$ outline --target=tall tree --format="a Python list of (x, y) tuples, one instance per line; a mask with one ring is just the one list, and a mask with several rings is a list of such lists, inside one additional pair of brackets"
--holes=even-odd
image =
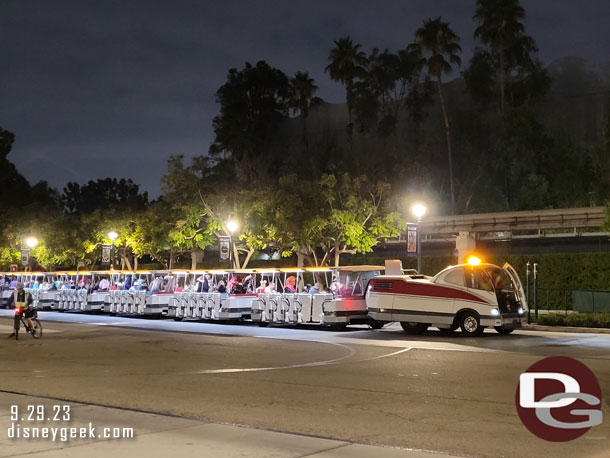
[(429, 74), (434, 80), (436, 84), (443, 116), (447, 145), (451, 206), (451, 215), (455, 209), (455, 201), (451, 136), (450, 122), (443, 89), (442, 75), (451, 73), (453, 69), (452, 64), (461, 65), (459, 37), (450, 27), (449, 23), (439, 17), (435, 19), (429, 19), (415, 32), (415, 45), (419, 47), (425, 59), (425, 65)]
[(88, 214), (98, 210), (120, 209), (140, 210), (144, 209), (148, 202), (148, 196), (147, 192), (140, 193), (139, 186), (130, 179), (125, 179), (107, 178), (105, 179), (91, 180), (82, 186), (74, 182), (68, 182), (63, 191), (61, 198), (67, 213), (72, 214)]
[[(209, 151), (216, 158), (223, 157), (231, 162), (241, 181), (248, 181), (255, 175), (265, 178), (267, 172), (266, 168), (273, 158), (269, 158), (268, 147), (270, 135), (280, 122), (287, 117), (286, 99), (289, 85), (288, 78), (283, 72), (272, 67), (264, 61), (259, 61), (256, 65), (246, 64), (243, 70), (230, 69), (226, 81), (216, 92), (217, 101), (220, 105), (220, 115), (214, 118), (213, 123), (215, 137)], [(265, 160), (260, 159), (266, 154)]]
[(476, 12), (473, 18), (478, 24), (473, 36), (489, 47), (489, 51), (477, 50), (465, 75), (469, 91), (476, 95), (489, 90), (488, 88), (496, 83), (499, 94), (499, 111), (504, 116), (507, 103), (507, 88), (511, 97), (526, 101), (545, 92), (551, 83), (547, 73), (536, 58), (537, 48), (532, 37), (525, 34), (524, 20), (526, 15), (525, 9), (521, 6), (519, 0), (477, 0)]
[(308, 145), (307, 132), (307, 120), (310, 110), (321, 103), (323, 99), (313, 96), (318, 88), (313, 78), (311, 78), (307, 72), (296, 72), (294, 77), (290, 78), (289, 83), (289, 87), (287, 101), (288, 106), (294, 114), (299, 114), (302, 122), (303, 143), (306, 149)]
[(354, 44), (350, 37), (348, 36), (334, 41), (335, 47), (330, 51), (328, 59), (329, 63), (325, 69), (330, 75), (332, 80), (340, 82), (346, 87), (346, 102), (347, 106), (349, 127), (350, 131), (352, 126), (352, 113), (354, 98), (354, 82), (363, 75), (366, 61), (366, 55), (361, 49), (361, 44)]

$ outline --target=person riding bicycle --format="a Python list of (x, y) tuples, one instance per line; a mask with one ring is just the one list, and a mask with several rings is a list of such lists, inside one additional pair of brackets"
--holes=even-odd
[(26, 290), (25, 292), (23, 283), (17, 283), (15, 292), (10, 296), (7, 304), (9, 308), (14, 307), (19, 309), (19, 311), (15, 313), (14, 324), (14, 332), (9, 335), (9, 338), (15, 337), (16, 333), (19, 329), (21, 316), (23, 316), (26, 320), (27, 325), (31, 328), (33, 328), (33, 324), (31, 318), (35, 312), (30, 307), (33, 301), (31, 296)]

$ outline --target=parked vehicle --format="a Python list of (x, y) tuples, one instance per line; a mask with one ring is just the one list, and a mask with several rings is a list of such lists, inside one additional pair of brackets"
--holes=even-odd
[(494, 327), (499, 334), (507, 334), (527, 323), (527, 303), (521, 282), (515, 271), (508, 263), (501, 267), (491, 264), (482, 263), (476, 258), (471, 258), (468, 263), (449, 267), (443, 270), (433, 277), (421, 275), (405, 275), (398, 269), (386, 269), (386, 275), (378, 276), (371, 280), (366, 296), (369, 317), (379, 321), (396, 321), (400, 323), (407, 334), (420, 334), (432, 326), (448, 333), (459, 328), (465, 334), (473, 336), (480, 335), (486, 327)]

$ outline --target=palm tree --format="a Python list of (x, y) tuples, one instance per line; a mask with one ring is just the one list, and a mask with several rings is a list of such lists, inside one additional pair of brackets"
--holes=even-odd
[(331, 49), (328, 59), (329, 63), (325, 70), (330, 74), (332, 80), (340, 82), (346, 86), (346, 99), (349, 125), (352, 126), (352, 111), (354, 91), (354, 80), (363, 75), (366, 59), (366, 55), (361, 49), (361, 44), (354, 44), (349, 36), (338, 40), (334, 40), (335, 48)]
[(294, 77), (290, 78), (287, 102), (288, 106), (296, 116), (297, 112), (301, 117), (303, 125), (303, 143), (307, 148), (307, 120), (310, 110), (321, 103), (322, 99), (318, 97), (313, 97), (318, 88), (313, 78), (311, 78), (307, 72), (297, 72)]
[(451, 211), (453, 215), (455, 204), (451, 140), (450, 124), (442, 84), (442, 75), (451, 73), (453, 69), (452, 64), (461, 65), (461, 60), (458, 54), (462, 51), (459, 42), (459, 36), (450, 28), (449, 23), (443, 21), (439, 17), (435, 19), (429, 19), (415, 32), (415, 46), (419, 47), (425, 60), (425, 66), (430, 76), (435, 80), (439, 96), (444, 122), (447, 145), (449, 172), (451, 204)]
[(474, 36), (490, 47), (493, 51), (498, 61), (498, 81), (500, 93), (500, 112), (504, 115), (505, 107), (505, 91), (507, 72), (507, 55), (515, 45), (522, 47), (535, 47), (529, 37), (524, 36), (524, 25), (521, 21), (525, 18), (525, 10), (521, 6), (518, 0), (477, 0), (477, 8), (473, 19), (480, 25), (475, 29)]

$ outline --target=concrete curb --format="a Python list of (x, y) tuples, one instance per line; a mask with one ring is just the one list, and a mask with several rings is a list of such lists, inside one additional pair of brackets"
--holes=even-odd
[(565, 332), (574, 333), (589, 333), (606, 334), (610, 334), (610, 329), (604, 328), (573, 327), (561, 326), (557, 326), (539, 325), (532, 324), (521, 327), (522, 330), (543, 331)]

